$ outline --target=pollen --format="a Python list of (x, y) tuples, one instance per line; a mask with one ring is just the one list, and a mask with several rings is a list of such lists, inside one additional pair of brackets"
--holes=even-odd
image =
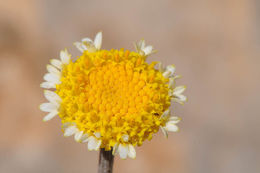
[(96, 133), (100, 134), (99, 139), (103, 140), (100, 147), (109, 150), (117, 143), (126, 145), (130, 144), (134, 146), (141, 146), (146, 139), (151, 140), (154, 134), (158, 132), (160, 126), (164, 126), (167, 120), (160, 118), (165, 110), (169, 109), (171, 99), (168, 94), (169, 90), (168, 83), (169, 79), (164, 77), (160, 71), (154, 68), (156, 63), (147, 64), (146, 57), (136, 52), (132, 52), (123, 49), (119, 50), (111, 50), (100, 50), (95, 52), (85, 51), (75, 62), (71, 61), (66, 65), (64, 65), (61, 75), (61, 83), (56, 85), (56, 94), (60, 95), (61, 101), (59, 111), (59, 115), (63, 123), (72, 123), (76, 125), (79, 130), (87, 134), (96, 138)]

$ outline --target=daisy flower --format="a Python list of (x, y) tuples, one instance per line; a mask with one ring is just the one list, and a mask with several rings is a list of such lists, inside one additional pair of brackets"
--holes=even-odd
[(170, 109), (171, 103), (177, 102), (182, 104), (186, 101), (186, 97), (182, 94), (186, 87), (184, 86), (176, 86), (175, 81), (181, 76), (175, 75), (175, 65), (170, 65), (165, 68), (158, 62), (147, 63), (146, 60), (149, 55), (155, 52), (152, 46), (146, 45), (143, 39), (135, 45), (136, 51), (131, 51), (123, 49), (117, 50), (118, 49), (105, 50), (101, 49), (102, 39), (102, 34), (100, 31), (92, 41), (90, 38), (84, 38), (79, 42), (75, 42), (74, 44), (82, 54), (73, 61), (67, 49), (60, 52), (60, 59), (52, 59), (47, 67), (48, 73), (43, 76), (45, 81), (40, 85), (44, 89), (44, 95), (49, 102), (40, 105), (41, 110), (48, 113), (42, 120), (47, 121), (58, 115), (61, 120), (64, 136), (74, 136), (75, 140), (80, 143), (87, 143), (88, 149), (93, 150), (103, 149), (106, 151), (112, 151), (114, 155), (118, 154), (123, 159), (128, 157), (132, 158), (136, 157), (135, 147), (142, 145), (145, 140), (151, 140), (155, 134), (161, 129), (164, 135), (168, 138), (168, 132), (175, 132), (179, 130), (176, 125), (181, 119), (171, 115)]

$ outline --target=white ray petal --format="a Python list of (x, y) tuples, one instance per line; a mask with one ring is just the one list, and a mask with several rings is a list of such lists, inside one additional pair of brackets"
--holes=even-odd
[(175, 79), (173, 78), (169, 78), (169, 81), (168, 88), (172, 89), (173, 88), (175, 83)]
[(128, 156), (133, 159), (136, 158), (136, 152), (134, 147), (132, 147), (134, 146), (130, 144), (128, 145), (129, 149)]
[(58, 96), (60, 95), (58, 95), (54, 92), (49, 90), (44, 90), (44, 95), (47, 100), (52, 103), (58, 103), (59, 104), (61, 100), (62, 99)]
[(56, 84), (60, 84), (61, 83), (60, 78), (59, 76), (52, 73), (48, 73), (44, 75), (43, 79), (47, 81), (48, 82), (55, 83)]
[(149, 46), (147, 46), (143, 49), (142, 49), (145, 54), (145, 55), (149, 55), (153, 52), (153, 48), (150, 44)]
[(168, 133), (165, 129), (164, 127), (160, 126), (161, 130), (162, 130), (163, 134), (167, 139), (168, 137)]
[(180, 122), (181, 120), (181, 118), (179, 118), (181, 117), (171, 116), (168, 121), (169, 123), (176, 124)]
[(88, 142), (88, 139), (89, 135), (85, 133), (86, 134), (83, 134), (80, 140), (82, 143)]
[(42, 83), (41, 83), (40, 87), (47, 89), (56, 88), (56, 84), (51, 82), (44, 82)]
[(122, 138), (124, 142), (128, 142), (129, 138), (129, 135), (126, 134), (122, 136)]
[(80, 142), (83, 134), (83, 131), (79, 131), (77, 132), (76, 132), (74, 137), (75, 141)]
[(83, 37), (82, 42), (90, 43), (88, 44), (93, 44), (93, 43), (92, 39), (91, 39), (87, 37), (85, 38), (84, 39)]
[(118, 152), (120, 156), (120, 158), (125, 159), (126, 159), (128, 154), (129, 150), (127, 145), (120, 144), (119, 143)]
[(163, 75), (165, 78), (173, 77), (173, 76), (175, 72), (175, 66), (173, 65), (169, 65), (168, 67), (167, 65), (165, 72), (164, 71)]
[(64, 129), (64, 136), (66, 137), (74, 135), (77, 131), (78, 133), (78, 130), (76, 126), (75, 125), (71, 125), (73, 126), (70, 126)]
[(158, 69), (161, 73), (163, 71), (163, 67), (161, 62), (159, 62), (158, 65)]
[(58, 112), (59, 111), (55, 110), (46, 115), (43, 119), (44, 122), (48, 121), (55, 117), (58, 113)]
[(98, 138), (102, 137), (100, 136), (102, 135), (98, 132), (94, 133), (94, 135)]
[(67, 52), (69, 51), (65, 50), (63, 52), (63, 49), (60, 53), (60, 58), (63, 64), (69, 64), (71, 57), (71, 55)]
[(62, 68), (62, 62), (59, 60), (55, 59), (51, 59), (50, 62), (53, 66), (61, 70)]
[(85, 45), (82, 45), (84, 44), (80, 42), (77, 42), (73, 43), (79, 51), (83, 53), (86, 49), (87, 50)]
[(55, 75), (60, 75), (61, 73), (57, 68), (52, 65), (47, 65), (47, 71), (50, 73), (57, 74)]
[(186, 89), (186, 86), (176, 86), (178, 87), (174, 88), (173, 93), (175, 95), (179, 95), (183, 93)]
[(101, 144), (101, 140), (97, 140), (95, 137), (91, 136), (90, 138), (89, 136), (88, 144), (88, 148), (90, 151), (93, 150), (98, 150)]
[(166, 130), (172, 132), (177, 132), (179, 129), (175, 124), (171, 123), (166, 123), (165, 127), (163, 128)]
[(56, 111), (57, 110), (57, 106), (55, 104), (49, 103), (44, 103), (40, 105), (40, 110), (42, 110), (44, 112), (49, 112)]
[(160, 118), (162, 119), (167, 117), (168, 115), (169, 117), (170, 110), (168, 109), (164, 111)]
[(118, 153), (118, 144), (116, 143), (113, 147), (113, 149), (112, 154), (115, 155)]
[(99, 50), (101, 49), (102, 41), (102, 32), (98, 32), (95, 37), (94, 42), (95, 47), (98, 51)]

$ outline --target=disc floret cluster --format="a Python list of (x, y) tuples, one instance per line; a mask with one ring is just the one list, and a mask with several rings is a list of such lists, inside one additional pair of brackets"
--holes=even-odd
[(49, 102), (41, 104), (40, 109), (49, 114), (44, 117), (44, 121), (48, 121), (57, 115), (59, 116), (63, 125), (64, 136), (70, 136), (74, 135), (76, 141), (82, 143), (88, 143), (88, 150), (98, 150), (103, 147), (106, 150), (113, 150), (113, 154), (119, 154), (124, 159), (128, 157), (132, 158), (136, 158), (135, 146), (141, 146), (146, 139), (151, 140), (153, 136), (161, 128), (163, 133), (167, 138), (169, 130), (173, 132), (178, 131), (176, 124), (181, 120), (175, 116), (170, 116), (170, 109), (171, 101), (175, 101), (182, 104), (186, 101), (186, 97), (182, 94), (186, 86), (175, 86), (175, 80), (180, 77), (175, 74), (175, 69), (174, 65), (170, 65), (163, 69), (161, 63), (155, 62), (148, 64), (145, 59), (154, 51), (152, 46), (146, 46), (143, 40), (136, 44), (136, 51), (131, 51), (123, 49), (117, 50), (113, 49), (109, 50), (101, 50), (102, 36), (101, 32), (96, 35), (94, 41), (88, 38), (84, 38), (81, 42), (76, 42), (75, 45), (83, 54), (73, 61), (67, 50), (60, 51), (60, 60), (56, 59), (51, 60), (51, 65), (47, 65), (47, 73), (44, 77), (45, 82), (41, 83), (41, 87), (45, 88), (44, 95)]

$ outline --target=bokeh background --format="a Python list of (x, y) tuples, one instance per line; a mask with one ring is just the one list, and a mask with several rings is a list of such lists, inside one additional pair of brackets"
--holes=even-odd
[(85, 145), (74, 142), (72, 138), (64, 138), (61, 131), (61, 125), (58, 118), (43, 124), (42, 119), (45, 114), (38, 109), (39, 104), (45, 101), (39, 85), (42, 81), (42, 77), (46, 71), (45, 66), (51, 58), (58, 58), (60, 50), (65, 47), (76, 56), (80, 54), (72, 44), (86, 36), (94, 37), (95, 33), (102, 30), (104, 38), (103, 47), (107, 49), (124, 47), (133, 50), (133, 43), (144, 37), (149, 44), (154, 45), (158, 52), (150, 57), (149, 61), (159, 60), (166, 64), (175, 64), (177, 68), (177, 73), (184, 77), (177, 84), (184, 84), (188, 86), (186, 94), (190, 100), (183, 106), (177, 104), (173, 110), (175, 114), (181, 116), (183, 120), (179, 125), (182, 131), (170, 135), (168, 141), (159, 132), (151, 142), (147, 142), (141, 147), (137, 148), (137, 158), (124, 160), (116, 158), (114, 168), (114, 173), (159, 173), (217, 173), (221, 172), (236, 173), (260, 173), (260, 119), (259, 115), (260, 91), (260, 1), (256, 0), (156, 0), (107, 1), (63, 0), (0, 0), (0, 173), (38, 173), (57, 172), (68, 173), (75, 172), (80, 173), (97, 172), (98, 153), (88, 151)]

